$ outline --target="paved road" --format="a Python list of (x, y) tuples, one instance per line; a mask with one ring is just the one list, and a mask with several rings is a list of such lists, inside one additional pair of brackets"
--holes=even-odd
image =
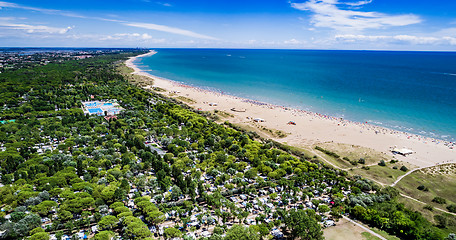
[(382, 240), (387, 240), (387, 239), (373, 231), (367, 227), (366, 227), (363, 225), (345, 216), (343, 216), (343, 218), (360, 227), (374, 236), (377, 237)]

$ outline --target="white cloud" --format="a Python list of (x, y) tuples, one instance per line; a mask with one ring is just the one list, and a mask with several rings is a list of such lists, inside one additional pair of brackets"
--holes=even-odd
[(308, 11), (312, 12), (311, 22), (314, 26), (330, 28), (340, 31), (361, 31), (365, 29), (375, 29), (398, 26), (403, 26), (420, 23), (421, 19), (417, 16), (412, 14), (394, 15), (390, 15), (378, 12), (364, 12), (366, 11), (344, 9), (342, 8), (359, 7), (373, 2), (369, 0), (356, 2), (340, 2), (337, 0), (310, 0), (302, 3), (291, 3), (291, 6), (296, 9), (303, 11)]
[(343, 4), (350, 6), (356, 7), (365, 5), (370, 3), (374, 0), (363, 0), (365, 1), (351, 2), (346, 2)]
[(305, 43), (302, 41), (297, 40), (293, 38), (294, 39), (286, 40), (285, 39), (284, 44), (289, 45), (297, 45)]
[(154, 38), (150, 35), (146, 33), (142, 34), (136, 33), (118, 33), (116, 34), (103, 36), (99, 37), (99, 40), (103, 41), (110, 40), (121, 40), (138, 41), (142, 40), (142, 41), (150, 43), (163, 43), (167, 41), (164, 39), (156, 39)]
[(181, 35), (197, 38), (212, 40), (217, 40), (216, 38), (209, 36), (201, 34), (196, 33), (191, 31), (178, 28), (171, 27), (163, 25), (154, 24), (148, 23), (140, 23), (128, 22), (124, 22), (121, 24), (128, 26), (136, 27), (146, 29), (154, 30), (171, 33)]
[(456, 38), (448, 36), (436, 37), (424, 36), (402, 35), (386, 36), (388, 35), (361, 35), (345, 34), (340, 35), (336, 35), (335, 38), (338, 41), (353, 43), (372, 42), (376, 42), (380, 41), (383, 43), (403, 43), (419, 45), (456, 45)]
[(15, 19), (13, 18), (8, 18), (2, 17), (4, 18), (0, 18), (0, 28), (19, 30), (22, 30), (28, 33), (41, 33), (60, 34), (64, 34), (68, 32), (68, 31), (72, 29), (72, 27), (61, 28), (42, 25), (30, 25), (28, 24), (14, 23), (10, 21)]
[(71, 17), (84, 18), (86, 18), (84, 16), (75, 14), (70, 12), (60, 11), (62, 10), (48, 9), (32, 7), (21, 5), (14, 3), (0, 1), (0, 8), (13, 8), (25, 10), (41, 12), (42, 13), (59, 15)]
[(47, 14), (53, 14), (71, 17), (86, 19), (90, 19), (97, 20), (101, 21), (114, 22), (122, 24), (126, 26), (137, 27), (146, 29), (160, 31), (180, 35), (196, 38), (212, 40), (219, 40), (213, 37), (197, 33), (187, 30), (169, 26), (150, 23), (143, 23), (124, 21), (113, 19), (104, 18), (96, 17), (91, 17), (80, 15), (74, 13), (61, 11), (59, 10), (38, 8), (25, 6), (13, 3), (6, 2), (0, 1), (0, 7), (21, 9), (41, 12)]
[(157, 2), (155, 3), (166, 7), (172, 7), (173, 5), (169, 3), (165, 2)]

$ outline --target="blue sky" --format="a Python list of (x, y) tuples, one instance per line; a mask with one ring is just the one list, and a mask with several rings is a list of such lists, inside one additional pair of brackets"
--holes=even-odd
[(125, 0), (121, 1), (89, 0), (72, 1), (68, 0), (27, 0), (17, 1), (0, 1), (0, 46), (5, 47), (31, 46), (36, 47), (147, 47), (244, 48), (341, 49), (384, 50), (439, 50), (452, 51), (456, 50), (456, 1), (442, 0), (427, 1), (421, 0), (293, 0), (242, 0), (198, 0)]

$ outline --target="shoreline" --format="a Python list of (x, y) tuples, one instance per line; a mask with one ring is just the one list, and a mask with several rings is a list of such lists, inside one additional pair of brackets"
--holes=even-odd
[[(362, 123), (308, 111), (276, 105), (230, 95), (185, 84), (152, 75), (140, 69), (133, 62), (138, 58), (154, 55), (158, 52), (152, 50), (148, 53), (132, 57), (125, 62), (126, 66), (133, 69), (135, 74), (151, 78), (155, 82), (143, 88), (159, 87), (176, 96), (189, 97), (197, 103), (185, 103), (191, 106), (204, 111), (220, 110), (235, 116), (226, 120), (233, 123), (245, 124), (256, 127), (264, 127), (289, 133), (285, 138), (271, 138), (277, 141), (294, 146), (313, 146), (318, 143), (329, 142), (357, 145), (373, 149), (393, 157), (390, 150), (394, 147), (411, 149), (417, 153), (407, 156), (393, 155), (399, 160), (406, 161), (421, 167), (435, 165), (448, 162), (456, 162), (455, 143), (396, 130), (367, 123)], [(247, 110), (244, 112), (231, 111), (233, 107)], [(253, 122), (254, 118), (261, 118), (266, 122)], [(296, 125), (286, 124), (292, 120)], [(209, 103), (217, 103), (216, 106), (210, 106)]]

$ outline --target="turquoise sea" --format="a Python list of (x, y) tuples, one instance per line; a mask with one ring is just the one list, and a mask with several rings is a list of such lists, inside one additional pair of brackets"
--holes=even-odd
[(139, 68), (157, 76), (191, 85), (218, 91), (233, 95), (275, 104), (307, 110), (359, 122), (365, 122), (394, 129), (450, 141), (456, 141), (456, 53), (448, 52), (400, 52), (378, 51), (337, 51), (315, 50), (261, 50), (227, 49), (157, 49), (155, 55), (139, 58), (135, 62)]

